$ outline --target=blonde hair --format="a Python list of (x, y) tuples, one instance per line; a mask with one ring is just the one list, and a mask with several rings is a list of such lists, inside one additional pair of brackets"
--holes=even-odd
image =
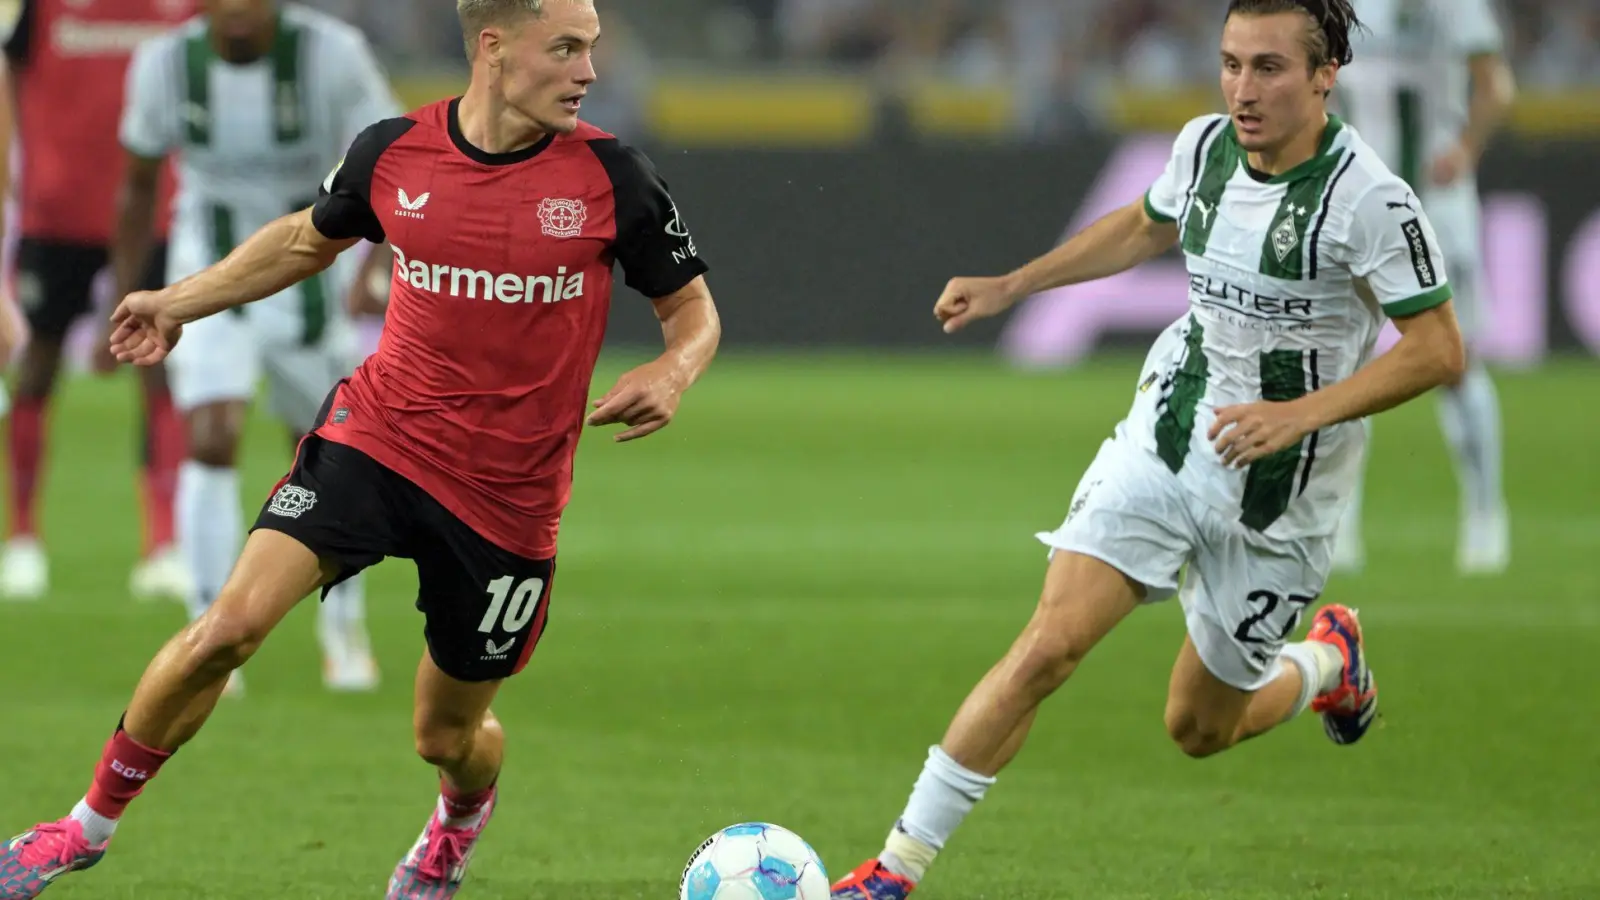
[(526, 17), (539, 18), (543, 15), (544, 0), (457, 0), (458, 17), (462, 25), (464, 44), (469, 61), (476, 57), (479, 34), (486, 28), (512, 24), (519, 19)]

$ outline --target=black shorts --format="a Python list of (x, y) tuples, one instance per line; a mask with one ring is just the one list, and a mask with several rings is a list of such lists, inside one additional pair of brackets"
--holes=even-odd
[[(16, 262), (16, 296), (34, 334), (57, 341), (65, 336), (77, 319), (92, 310), (95, 279), (109, 264), (109, 250), (106, 246), (22, 237), (18, 242)], [(155, 290), (164, 286), (167, 247), (159, 243), (153, 250), (144, 280), (138, 287), (142, 290)]]
[(292, 469), (260, 513), (254, 527), (285, 533), (340, 568), (332, 586), (391, 556), (415, 561), (419, 584), (416, 606), (426, 616), (425, 637), (434, 662), (447, 675), (464, 682), (494, 681), (516, 674), (525, 666), (545, 630), (555, 559), (528, 559), (501, 548), (479, 535), (421, 488), (356, 449), (312, 435), (302, 441)]

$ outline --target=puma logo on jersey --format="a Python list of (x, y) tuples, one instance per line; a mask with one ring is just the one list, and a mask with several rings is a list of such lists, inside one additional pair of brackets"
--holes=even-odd
[(1215, 212), (1215, 207), (1206, 203), (1204, 199), (1197, 196), (1194, 200), (1194, 208), (1200, 212), (1202, 219), (1202, 227), (1209, 227), (1209, 222), (1211, 215)]
[(1398, 203), (1394, 202), (1386, 202), (1387, 209), (1394, 210), (1405, 209), (1415, 213), (1416, 211), (1412, 204), (1413, 195), (1408, 193), (1404, 201)]
[(586, 287), (585, 272), (569, 273), (568, 268), (562, 265), (554, 275), (528, 275), (504, 274), (432, 263), (409, 258), (398, 246), (394, 246), (396, 279), (416, 289), (457, 298), (496, 300), (504, 304), (527, 303), (553, 303), (585, 297)]
[(396, 210), (396, 215), (419, 219), (426, 217), (419, 211), (426, 206), (431, 196), (431, 192), (424, 192), (413, 200), (402, 187), (398, 192), (398, 200), (401, 208)]

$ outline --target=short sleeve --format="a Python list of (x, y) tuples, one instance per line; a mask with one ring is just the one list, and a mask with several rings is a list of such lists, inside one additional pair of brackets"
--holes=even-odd
[(590, 141), (591, 147), (606, 169), (612, 182), (616, 208), (617, 233), (614, 252), (623, 269), (627, 285), (653, 299), (672, 295), (709, 270), (666, 184), (644, 154), (613, 139)]
[(412, 119), (391, 117), (373, 124), (362, 131), (351, 144), (346, 154), (329, 174), (319, 189), (318, 198), (312, 210), (312, 223), (322, 235), (332, 240), (364, 239), (381, 244), (387, 237), (371, 202), (373, 177), (379, 160), (388, 148), (416, 124)]
[(1446, 34), (1452, 49), (1461, 56), (1468, 57), (1483, 54), (1500, 54), (1504, 52), (1504, 37), (1491, 0), (1449, 0), (1439, 5), (1439, 21)]
[(164, 158), (179, 142), (176, 111), (180, 104), (174, 93), (176, 89), (170, 56), (174, 45), (170, 39), (158, 38), (140, 45), (135, 52), (124, 84), (124, 102), (119, 131), (120, 142), (131, 154), (150, 159)]
[(1154, 221), (1165, 224), (1175, 222), (1181, 213), (1187, 192), (1197, 178), (1199, 166), (1199, 155), (1206, 140), (1226, 119), (1221, 116), (1207, 116), (1192, 121), (1181, 130), (1174, 144), (1172, 153), (1163, 172), (1145, 194), (1144, 203), (1146, 214)]
[(343, 47), (340, 62), (344, 79), (341, 112), (344, 116), (344, 137), (351, 141), (362, 130), (376, 122), (401, 116), (403, 111), (394, 95), (390, 82), (367, 40), (358, 32), (353, 32), (351, 40)]
[(1417, 198), (1404, 183), (1394, 180), (1370, 189), (1356, 205), (1349, 238), (1351, 274), (1362, 280), (1390, 318), (1410, 316), (1443, 304), (1452, 299), (1452, 290), (1447, 280), (1445, 265), (1436, 234)]

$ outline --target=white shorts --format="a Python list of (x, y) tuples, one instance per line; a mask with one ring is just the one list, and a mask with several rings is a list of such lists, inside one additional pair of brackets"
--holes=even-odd
[(1245, 691), (1257, 691), (1275, 678), (1280, 649), (1325, 585), (1332, 561), (1331, 537), (1284, 540), (1269, 539), (1189, 494), (1158, 458), (1126, 440), (1107, 439), (1078, 486), (1066, 520), (1058, 530), (1037, 535), (1052, 551), (1065, 550), (1100, 559), (1146, 587), (1148, 603), (1180, 595), (1189, 633), (1207, 669), (1221, 681)]
[(169, 382), (175, 405), (181, 412), (214, 402), (254, 399), (264, 374), (268, 389), (268, 407), (273, 416), (297, 431), (306, 432), (315, 424), (316, 415), (326, 397), (340, 379), (347, 377), (357, 364), (353, 335), (348, 328), (330, 327), (322, 343), (308, 346), (294, 341), (272, 339), (246, 315), (226, 311), (184, 326), (182, 337), (168, 359)]

